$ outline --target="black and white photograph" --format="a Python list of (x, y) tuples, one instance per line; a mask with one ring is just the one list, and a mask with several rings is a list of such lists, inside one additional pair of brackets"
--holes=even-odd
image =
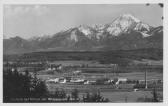
[(3, 94), (2, 99), (2, 103), (159, 103), (164, 103), (164, 77), (163, 66), (164, 56), (163, 58), (164, 46), (164, 15), (163, 10), (165, 6), (164, 3), (147, 3), (130, 3), (124, 4), (120, 3), (116, 4), (111, 3), (107, 4), (58, 4), (36, 4), (11, 4), (9, 3), (3, 4), (3, 35), (2, 40), (3, 46), (2, 57), (3, 55), (2, 70), (2, 89)]

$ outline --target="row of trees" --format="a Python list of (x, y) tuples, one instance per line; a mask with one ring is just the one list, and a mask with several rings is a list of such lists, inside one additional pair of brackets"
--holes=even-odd
[(85, 95), (84, 93), (82, 98), (79, 97), (79, 91), (76, 89), (72, 90), (71, 94), (66, 94), (66, 93), (62, 88), (61, 90), (57, 89), (56, 89), (55, 93), (51, 96), (49, 96), (55, 98), (59, 101), (70, 102), (109, 102), (109, 99), (103, 97), (100, 93), (100, 91), (92, 92), (93, 93), (86, 92)]

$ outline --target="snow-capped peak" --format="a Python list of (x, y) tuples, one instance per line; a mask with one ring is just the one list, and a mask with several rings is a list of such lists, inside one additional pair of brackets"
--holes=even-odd
[(103, 38), (106, 36), (105, 33), (109, 33), (112, 36), (118, 36), (122, 34), (123, 33), (128, 33), (133, 30), (135, 31), (142, 32), (143, 32), (143, 35), (150, 31), (152, 27), (147, 24), (143, 23), (137, 18), (130, 14), (123, 14), (121, 15), (113, 21), (111, 22), (113, 23), (103, 25), (101, 24), (97, 24), (89, 26), (87, 25), (80, 25), (80, 26), (76, 28), (81, 32), (87, 37), (90, 39), (94, 38), (98, 39)]
[(83, 34), (87, 35), (91, 34), (91, 30), (90, 30), (89, 26), (84, 25), (80, 25), (78, 28), (80, 32), (81, 31)]
[(51, 38), (53, 36), (49, 35), (42, 35), (40, 36), (34, 36), (28, 39), (28, 41), (32, 41), (32, 40), (37, 41), (41, 42), (39, 41), (45, 41), (47, 39)]
[(129, 14), (125, 14), (120, 16), (112, 22), (107, 28), (107, 32), (109, 32), (109, 34), (116, 36), (117, 36), (121, 33), (123, 33), (127, 32), (131, 29), (133, 29), (136, 25), (136, 24), (140, 22), (140, 20)]
[(130, 19), (135, 22), (138, 23), (141, 21), (133, 16), (134, 15), (128, 14), (124, 14), (119, 17), (125, 19)]
[(105, 25), (101, 24), (93, 24), (95, 25), (90, 26), (97, 31), (103, 30), (105, 27)]
[(136, 19), (133, 15), (129, 14), (124, 14), (122, 15), (121, 15), (117, 18), (110, 24), (109, 24), (107, 28), (107, 32), (109, 32), (109, 34), (116, 36), (120, 35), (122, 33), (127, 33), (131, 31), (129, 30), (142, 31), (143, 33), (147, 33), (149, 30), (150, 32), (151, 26), (148, 25), (143, 23), (137, 18)]

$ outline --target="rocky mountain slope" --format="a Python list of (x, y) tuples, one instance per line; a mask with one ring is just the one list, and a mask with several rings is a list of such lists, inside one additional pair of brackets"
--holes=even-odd
[(116, 18), (116, 19), (109, 23), (104, 25), (95, 25), (91, 26), (85, 25), (81, 25), (77, 27), (69, 29), (70, 30), (62, 31), (57, 33), (52, 36), (38, 37), (27, 40), (19, 37), (16, 37), (8, 39), (4, 39), (3, 45), (5, 54), (18, 53), (30, 52), (35, 51), (67, 51), (96, 51), (107, 50), (105, 51), (112, 50), (128, 50), (146, 48), (157, 48), (162, 49), (163, 47), (163, 27), (161, 26), (157, 27), (153, 27), (141, 21), (133, 16), (129, 14), (125, 14)]

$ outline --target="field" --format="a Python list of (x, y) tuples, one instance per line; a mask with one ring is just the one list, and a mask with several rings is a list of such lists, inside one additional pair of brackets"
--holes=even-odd
[[(131, 91), (133, 92), (103, 92), (102, 94), (104, 97), (109, 98), (110, 101), (113, 102), (137, 102), (138, 98), (146, 98), (144, 97), (148, 98), (152, 98), (153, 95), (152, 95), (151, 91), (139, 91), (135, 92)], [(158, 92), (162, 95), (163, 95), (162, 92)]]
[[(137, 98), (151, 98), (153, 97), (152, 93), (152, 89), (150, 89), (147, 91), (142, 90), (134, 92), (134, 90), (132, 89), (123, 89), (123, 90), (121, 89), (117, 90), (119, 89), (114, 89), (112, 85), (71, 85), (59, 84), (55, 84), (57, 85), (52, 85), (50, 86), (50, 90), (53, 90), (53, 93), (56, 88), (60, 88), (60, 89), (62, 88), (67, 92), (70, 94), (71, 90), (76, 88), (77, 89), (80, 91), (79, 96), (81, 98), (82, 98), (84, 94), (85, 96), (87, 92), (94, 92), (98, 90), (99, 89), (101, 93), (101, 94), (104, 98), (108, 98), (110, 101), (111, 102), (125, 102), (125, 98), (127, 98), (127, 102), (135, 102), (139, 99)], [(162, 90), (158, 90), (158, 93), (161, 95), (163, 95), (162, 92), (163, 94)]]

